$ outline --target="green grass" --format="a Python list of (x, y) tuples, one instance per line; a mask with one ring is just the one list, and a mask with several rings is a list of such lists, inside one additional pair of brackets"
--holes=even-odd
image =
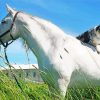
[(0, 100), (50, 100), (50, 94), (48, 88), (46, 84), (38, 84), (30, 82), (29, 83), (27, 82), (22, 81), (24, 80), (19, 80), (19, 82), (23, 90), (23, 93), (21, 90), (18, 86), (14, 80), (10, 80), (6, 75), (1, 72), (0, 73)]
[[(18, 86), (14, 80), (10, 80), (6, 75), (1, 72), (0, 73), (0, 100), (53, 100), (53, 99), (50, 93), (47, 85), (45, 84), (41, 84), (29, 82), (24, 82), (24, 81), (19, 79), (19, 82), (22, 88), (23, 92), (21, 90)], [(100, 87), (94, 87), (90, 88), (83, 88), (85, 89), (72, 88), (68, 89), (68, 91), (66, 95), (66, 100), (100, 100)], [(54, 99), (57, 100), (59, 99)]]

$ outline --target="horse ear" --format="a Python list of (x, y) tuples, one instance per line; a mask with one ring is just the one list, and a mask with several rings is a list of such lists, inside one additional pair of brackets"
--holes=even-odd
[(6, 5), (7, 11), (13, 15), (17, 12), (7, 4)]

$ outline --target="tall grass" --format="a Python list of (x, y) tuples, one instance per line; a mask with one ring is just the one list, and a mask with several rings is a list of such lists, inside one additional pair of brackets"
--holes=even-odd
[(25, 100), (25, 97), (21, 91), (15, 83), (14, 81), (9, 79), (6, 75), (1, 72), (0, 73), (0, 100)]
[(18, 81), (19, 81), (21, 86), (23, 90), (23, 93), (21, 90), (18, 86), (15, 81), (8, 78), (4, 73), (0, 72), (0, 100), (50, 100), (50, 94), (48, 88), (46, 84), (38, 84), (30, 82), (29, 83), (19, 79)]
[[(21, 86), (23, 90), (23, 93), (21, 90), (18, 86), (15, 81), (10, 79), (2, 72), (0, 72), (0, 100), (60, 100), (57, 98), (58, 99), (53, 99), (53, 97), (51, 97), (51, 93), (50, 93), (47, 85), (45, 84), (41, 84), (30, 82), (25, 82), (24, 80), (20, 80), (19, 78), (18, 82), (19, 81)], [(66, 95), (66, 99), (64, 100), (100, 100), (100, 87), (95, 87), (91, 88), (82, 88), (84, 89), (80, 88), (82, 89), (74, 88), (69, 88)]]

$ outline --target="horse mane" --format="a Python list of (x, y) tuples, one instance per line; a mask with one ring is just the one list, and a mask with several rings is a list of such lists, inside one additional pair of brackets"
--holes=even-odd
[[(32, 16), (31, 14), (27, 14), (27, 13), (21, 11), (21, 13), (25, 14), (26, 15), (31, 19), (36, 21), (41, 27), (44, 31), (47, 27), (43, 27), (45, 26), (42, 24), (37, 20), (34, 18), (40, 18), (36, 16)], [(18, 40), (21, 41), (23, 48), (27, 50), (28, 51), (30, 51), (30, 49), (26, 42), (27, 41), (21, 38)]]
[[(53, 27), (56, 27), (56, 30), (63, 32), (61, 29), (56, 26), (56, 25), (51, 22), (52, 21), (46, 20), (42, 18), (37, 16), (33, 16), (24, 12), (21, 12), (22, 14), (25, 14), (26, 16), (31, 19), (32, 21), (35, 21), (39, 25), (44, 32), (52, 32), (52, 31), (50, 27), (54, 26)], [(27, 44), (27, 45), (26, 40), (22, 39), (19, 40), (21, 41), (24, 48), (27, 49), (28, 51), (30, 51), (30, 49)], [(52, 36), (51, 39), (52, 39)], [(49, 27), (49, 26), (51, 26)], [(53, 28), (52, 28), (53, 29)]]

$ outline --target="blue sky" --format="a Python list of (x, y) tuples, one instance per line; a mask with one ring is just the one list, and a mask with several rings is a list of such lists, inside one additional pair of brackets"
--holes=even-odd
[[(68, 33), (74, 36), (78, 35), (82, 33), (88, 29), (89, 29), (99, 24), (100, 24), (100, 0), (0, 0), (0, 21), (7, 13), (6, 9), (5, 4), (9, 4), (9, 5), (17, 10), (20, 10), (30, 14), (34, 16), (37, 16), (43, 18), (47, 20), (49, 20), (58, 26), (67, 33)], [(25, 64), (27, 63), (27, 59), (26, 55), (25, 50), (22, 45), (19, 41), (20, 40), (18, 40), (11, 44), (7, 50), (7, 51), (9, 58), (10, 62), (13, 63)], [(32, 53), (30, 51), (29, 53), (30, 63), (37, 63), (36, 59)]]

